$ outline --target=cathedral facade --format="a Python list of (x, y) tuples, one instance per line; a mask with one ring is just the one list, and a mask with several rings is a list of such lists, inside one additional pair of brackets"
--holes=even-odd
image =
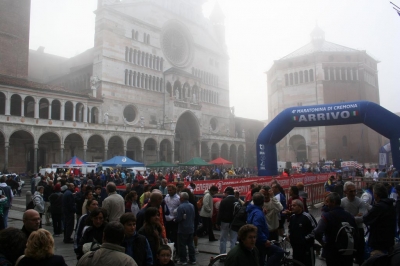
[[(190, 0), (125, 0), (121, 1), (99, 0), (96, 12), (94, 47), (72, 58), (65, 58), (45, 53), (42, 47), (35, 51), (29, 51), (29, 71), (24, 75), (14, 75), (13, 69), (0, 72), (0, 162), (4, 162), (4, 168), (15, 172), (36, 171), (39, 167), (67, 161), (72, 156), (78, 156), (88, 162), (100, 162), (117, 155), (122, 155), (149, 164), (162, 160), (170, 162), (184, 162), (194, 157), (201, 157), (208, 161), (220, 156), (233, 162), (235, 166), (255, 166), (255, 139), (263, 126), (262, 122), (237, 118), (229, 103), (229, 78), (228, 67), (229, 61), (225, 41), (224, 17), (217, 4), (209, 19), (202, 15), (202, 4), (206, 1)], [(29, 23), (18, 23), (5, 14), (1, 19), (17, 28), (29, 38)], [(2, 5), (21, 5), (15, 7), (28, 9), (26, 5), (31, 1), (5, 1)], [(0, 40), (8, 39), (10, 35), (0, 35)], [(4, 57), (10, 56), (14, 53), (2, 53)], [(23, 65), (28, 63), (26, 59), (18, 64)]]
[[(364, 51), (354, 49), (339, 45), (325, 40), (325, 33), (317, 26), (311, 34), (311, 42), (286, 56), (276, 61), (267, 73), (268, 83), (268, 106), (269, 119), (271, 120), (288, 107), (337, 103), (364, 100), (380, 104), (377, 66), (379, 62)], [(371, 129), (361, 124), (354, 125), (304, 128), (295, 128), (277, 144), (278, 160), (296, 162), (317, 162), (324, 159), (329, 160), (337, 159), (348, 160), (356, 160), (360, 163), (377, 163), (379, 148), (384, 144), (381, 136)]]

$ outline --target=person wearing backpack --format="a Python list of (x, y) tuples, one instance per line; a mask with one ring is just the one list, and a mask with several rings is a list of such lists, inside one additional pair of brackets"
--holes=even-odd
[[(327, 266), (352, 266), (353, 262), (354, 244), (354, 238), (357, 227), (353, 216), (341, 207), (341, 200), (339, 194), (332, 192), (325, 197), (325, 205), (327, 211), (322, 213), (321, 218), (318, 223), (316, 228), (312, 232), (306, 239), (315, 237), (323, 246), (325, 253)], [(322, 236), (325, 235), (325, 242), (322, 241)], [(349, 229), (352, 231), (348, 233)]]
[(387, 254), (391, 250), (394, 245), (394, 239), (396, 231), (396, 213), (394, 205), (393, 207), (394, 200), (389, 198), (387, 189), (383, 185), (379, 183), (374, 185), (373, 190), (374, 197), (375, 203), (372, 208), (368, 213), (363, 216), (363, 223), (369, 227), (369, 231), (368, 246), (372, 248), (371, 257), (375, 255), (383, 254)]
[(246, 209), (247, 213), (247, 224), (252, 224), (257, 227), (257, 233), (256, 246), (259, 252), (259, 265), (264, 265), (266, 255), (268, 255), (268, 266), (276, 266), (280, 265), (280, 261), (284, 254), (283, 250), (279, 247), (273, 244), (268, 240), (269, 232), (267, 224), (266, 219), (263, 212), (264, 198), (263, 194), (259, 192), (253, 193), (253, 204), (249, 204)]
[(356, 263), (360, 265), (364, 262), (364, 251), (365, 247), (364, 232), (363, 219), (363, 215), (367, 213), (367, 209), (365, 203), (358, 197), (356, 197), (356, 188), (354, 183), (349, 181), (344, 184), (344, 193), (347, 196), (341, 199), (341, 207), (343, 207), (345, 211), (349, 212), (350, 214), (354, 216), (357, 225), (358, 235), (356, 241), (357, 245), (357, 254), (355, 254)]
[(234, 189), (229, 186), (225, 188), (224, 194), (227, 196), (221, 201), (217, 218), (217, 228), (220, 228), (221, 232), (220, 239), (220, 254), (226, 253), (226, 245), (228, 238), (230, 241), (230, 246), (231, 250), (235, 245), (237, 240), (237, 232), (231, 229), (230, 226), (233, 220), (234, 216), (234, 204), (238, 202), (234, 195)]
[(200, 214), (202, 222), (207, 231), (209, 237), (209, 241), (219, 241), (215, 237), (213, 232), (212, 223), (211, 219), (213, 211), (213, 195), (215, 195), (218, 191), (218, 187), (214, 185), (210, 187), (210, 189), (205, 191), (205, 194), (203, 198), (203, 204), (201, 208)]

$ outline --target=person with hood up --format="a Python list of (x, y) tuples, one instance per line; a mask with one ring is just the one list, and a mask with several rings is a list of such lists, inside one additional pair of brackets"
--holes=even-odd
[(388, 192), (383, 184), (378, 183), (373, 186), (373, 192), (375, 203), (369, 212), (363, 216), (363, 220), (364, 224), (368, 226), (370, 234), (368, 240), (368, 245), (372, 248), (371, 257), (376, 255), (383, 254), (387, 254), (394, 245), (394, 239), (396, 228), (396, 212), (393, 204), (395, 200), (388, 198)]
[(36, 210), (40, 215), (40, 228), (42, 228), (42, 217), (45, 210), (45, 205), (43, 197), (44, 187), (42, 186), (37, 186), (37, 190), (34, 194), (32, 198), (32, 200), (34, 204), (34, 210)]
[(283, 250), (279, 247), (273, 244), (268, 240), (269, 232), (267, 224), (266, 219), (263, 212), (264, 198), (263, 194), (259, 192), (253, 193), (253, 204), (249, 204), (246, 209), (247, 215), (247, 224), (252, 224), (257, 227), (257, 234), (256, 247), (259, 252), (259, 265), (264, 265), (266, 256), (268, 253), (268, 266), (278, 266), (284, 254)]

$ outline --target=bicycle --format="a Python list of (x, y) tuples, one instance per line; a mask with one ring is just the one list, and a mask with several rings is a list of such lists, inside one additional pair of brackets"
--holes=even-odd
[(290, 258), (290, 249), (292, 248), (289, 241), (287, 239), (285, 235), (281, 241), (277, 241), (273, 240), (270, 242), (273, 244), (275, 244), (282, 248), (284, 252), (284, 255), (280, 262), (280, 265), (285, 266), (305, 266), (303, 263), (292, 258)]
[(227, 253), (223, 253), (225, 254), (220, 254), (215, 257), (211, 257), (210, 262), (208, 265), (209, 266), (219, 265), (223, 265), (224, 262), (227, 256)]

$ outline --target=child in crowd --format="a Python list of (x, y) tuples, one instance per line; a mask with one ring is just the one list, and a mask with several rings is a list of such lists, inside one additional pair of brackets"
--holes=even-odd
[(157, 253), (157, 260), (155, 264), (155, 266), (173, 266), (175, 265), (173, 261), (172, 259), (171, 261), (172, 256), (172, 252), (171, 248), (167, 245), (161, 245), (158, 250)]

